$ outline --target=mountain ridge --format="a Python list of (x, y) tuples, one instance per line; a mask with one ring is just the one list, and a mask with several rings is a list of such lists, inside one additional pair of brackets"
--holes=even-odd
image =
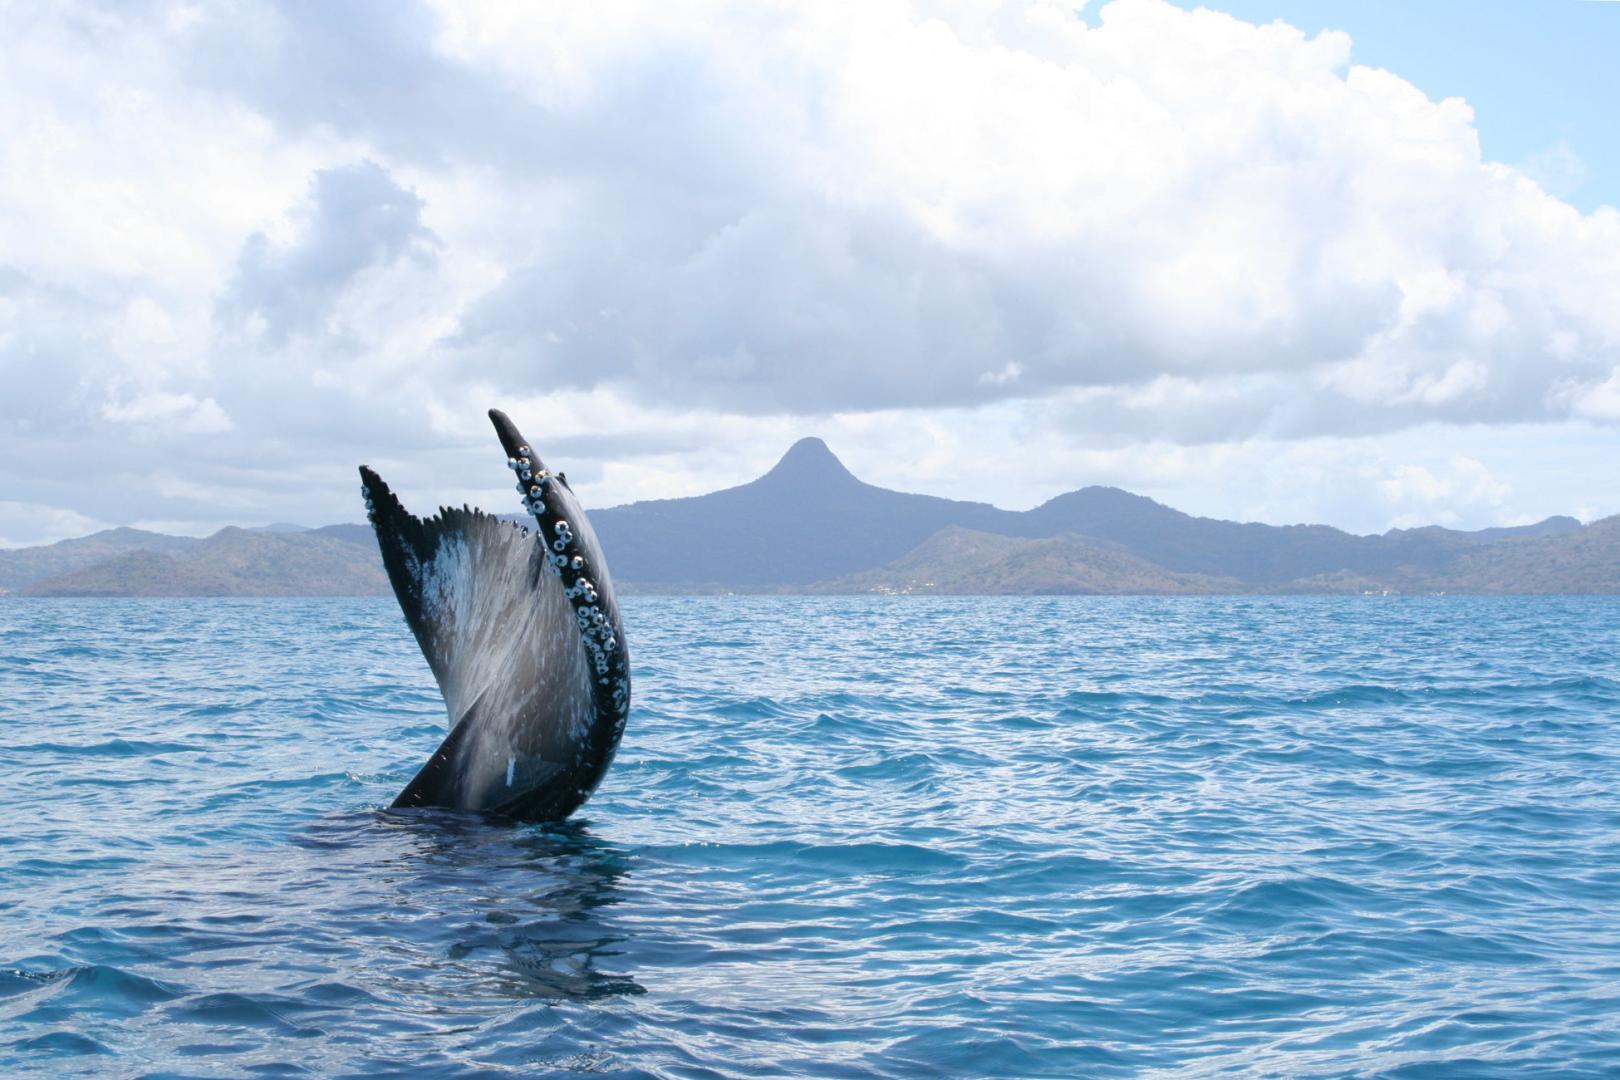
[(144, 596), (313, 596), (385, 595), (389, 589), (374, 545), (361, 546), (332, 532), (360, 526), (339, 526), (290, 532), (228, 526), (175, 552), (138, 548), (28, 584), (21, 592), (26, 596), (87, 597)]
[[(1359, 536), (1327, 525), (1275, 525), (1199, 517), (1118, 488), (1093, 485), (1060, 494), (1027, 511), (1007, 511), (986, 503), (890, 490), (859, 480), (821, 438), (807, 437), (794, 442), (772, 468), (751, 481), (703, 495), (636, 502), (591, 512), (592, 523), (610, 556), (611, 570), (627, 591), (876, 592), (1077, 592), (1620, 591), (1620, 528), (1558, 515), (1530, 525), (1465, 531), (1429, 526)], [(388, 591), (369, 526), (349, 523), (316, 528), (282, 524), (253, 528), (228, 527), (202, 539), (120, 528), (33, 548), (0, 550), (0, 593), (54, 595), (384, 595)]]
[(1466, 546), (1517, 538), (1517, 528), (1558, 533), (1581, 527), (1573, 518), (1551, 518), (1528, 527), (1498, 527), (1489, 540), (1440, 526), (1362, 536), (1324, 525), (1273, 525), (1198, 517), (1115, 487), (1089, 486), (1060, 494), (1027, 511), (1007, 511), (985, 503), (892, 491), (856, 479), (820, 439), (802, 439), (769, 471), (752, 482), (704, 495), (634, 503), (592, 512), (592, 521), (619, 578), (641, 584), (758, 588), (772, 585), (803, 586), (840, 579), (895, 561), (948, 525), (1026, 540), (1076, 534), (1121, 545), (1135, 555), (1172, 572), (1235, 579), (1255, 586), (1279, 586), (1300, 578), (1343, 570), (1362, 575), (1388, 574), (1403, 564), (1436, 571)]

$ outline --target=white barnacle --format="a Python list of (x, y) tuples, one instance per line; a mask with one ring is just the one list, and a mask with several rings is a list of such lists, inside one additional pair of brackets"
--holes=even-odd
[(576, 572), (583, 570), (585, 564), (584, 559), (580, 556), (576, 555), (571, 560), (571, 566)]
[[(568, 544), (567, 538), (559, 537), (552, 545), (554, 550), (559, 553), (565, 552)], [(565, 558), (562, 563), (567, 563)]]

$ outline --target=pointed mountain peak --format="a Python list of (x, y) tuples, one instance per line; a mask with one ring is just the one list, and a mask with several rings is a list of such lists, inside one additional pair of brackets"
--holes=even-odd
[(792, 483), (798, 485), (824, 486), (829, 484), (858, 482), (822, 439), (815, 437), (805, 437), (793, 444), (775, 466), (760, 479), (764, 481)]

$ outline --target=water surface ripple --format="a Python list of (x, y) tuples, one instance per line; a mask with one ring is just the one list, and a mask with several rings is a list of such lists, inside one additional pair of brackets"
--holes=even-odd
[(627, 601), (637, 700), (618, 760), (595, 798), (565, 827), (507, 827), (464, 815), (382, 811), (444, 732), (443, 704), (392, 601), (16, 601), (0, 604), (0, 1075), (204, 1077), (566, 1075), (689, 1077), (1620, 1076), (1620, 603), (1585, 599), (955, 599), (645, 598)]

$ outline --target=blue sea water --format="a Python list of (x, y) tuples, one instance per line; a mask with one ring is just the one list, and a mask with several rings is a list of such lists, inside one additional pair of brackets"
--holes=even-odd
[(0, 1075), (172, 1077), (570, 1075), (689, 1077), (1620, 1076), (1620, 603), (1591, 599), (993, 599), (635, 598), (625, 604), (637, 699), (619, 757), (595, 798), (567, 825), (510, 827), (468, 816), (382, 810), (444, 733), (442, 702), (393, 601), (13, 601), (0, 609)]

